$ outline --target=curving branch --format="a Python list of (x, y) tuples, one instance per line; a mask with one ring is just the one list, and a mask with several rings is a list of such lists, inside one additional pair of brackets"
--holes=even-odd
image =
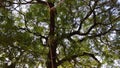
[(92, 14), (95, 9), (96, 5), (97, 7), (98, 0), (96, 0), (93, 6), (94, 7), (90, 7), (90, 10), (84, 18), (80, 21), (80, 24), (78, 30), (79, 32), (82, 27), (82, 25), (87, 18)]
[(77, 55), (79, 54), (71, 56), (70, 58), (66, 58), (66, 57), (59, 61), (58, 60), (57, 66), (58, 66), (67, 61), (70, 61), (80, 56), (87, 56), (91, 57), (97, 62), (100, 64), (100, 61), (96, 58), (94, 54), (85, 52), (81, 53), (83, 54)]
[(24, 2), (18, 1), (20, 2), (14, 2), (9, 0), (9, 1), (4, 0), (6, 1), (1, 0), (0, 3), (0, 7), (9, 7), (13, 5), (14, 4), (19, 4), (17, 5), (23, 4), (21, 5), (30, 4), (35, 4), (37, 3), (33, 1), (35, 0), (27, 1), (24, 0)]
[[(112, 23), (107, 23), (106, 25), (104, 22), (101, 23), (101, 22), (97, 22), (97, 20), (96, 20), (96, 14), (95, 14), (95, 11), (93, 11), (93, 18), (94, 18), (93, 22), (95, 23), (91, 27), (89, 27), (89, 29), (86, 32), (82, 33), (80, 31), (74, 31), (70, 33), (65, 34), (65, 36), (63, 37), (68, 38), (74, 35), (86, 36), (86, 37), (85, 37), (81, 39), (79, 41), (82, 41), (88, 38), (94, 38), (94, 37), (99, 37), (106, 34), (109, 32), (113, 30), (119, 31), (119, 29), (116, 29), (114, 27), (115, 26), (113, 22), (117, 22), (119, 20), (120, 16), (117, 17), (115, 18), (113, 20), (111, 20)], [(96, 33), (96, 34), (92, 34), (92, 33), (90, 33), (91, 30), (94, 29), (95, 27), (99, 25), (107, 26), (107, 25), (112, 25), (110, 29), (107, 30), (98, 34)], [(112, 23), (113, 23), (113, 24)], [(63, 35), (62, 36), (63, 36)], [(87, 36), (86, 35), (87, 35)]]
[(33, 34), (37, 36), (40, 36), (42, 38), (47, 39), (47, 37), (43, 36), (39, 33), (33, 32), (28, 28), (27, 24), (27, 20), (24, 20), (25, 24), (25, 28), (28, 32)]

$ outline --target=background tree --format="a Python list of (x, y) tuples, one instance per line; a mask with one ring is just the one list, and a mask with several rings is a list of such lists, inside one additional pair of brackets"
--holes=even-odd
[(27, 67), (31, 68), (35, 67), (38, 68), (39, 66), (43, 67), (52, 68), (66, 68), (71, 67), (69, 68), (91, 67), (104, 67), (102, 66), (111, 67), (119, 67), (120, 58), (119, 53), (120, 55), (120, 42), (119, 44), (120, 38), (119, 39), (120, 30), (119, 26), (120, 22), (120, 4), (119, 0), (74, 0), (76, 1), (68, 0), (50, 0), (46, 1), (38, 0), (1, 0), (0, 3), (0, 67), (7, 68), (22, 68)]

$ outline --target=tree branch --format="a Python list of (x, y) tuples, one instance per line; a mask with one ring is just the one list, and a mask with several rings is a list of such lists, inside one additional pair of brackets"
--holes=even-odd
[(37, 2), (44, 5), (48, 5), (50, 8), (54, 7), (54, 4), (50, 2), (43, 1), (39, 0), (36, 0)]
[(96, 0), (94, 5), (92, 9), (92, 7), (89, 8), (91, 9), (86, 16), (82, 19), (78, 29), (79, 32), (82, 27), (82, 25), (87, 18), (92, 14), (97, 4), (98, 0)]
[(27, 25), (27, 21), (25, 20), (24, 19), (25, 25), (26, 28), (25, 28), (28, 32), (33, 34), (37, 36), (40, 36), (41, 38), (48, 39), (44, 36), (43, 36), (39, 33), (33, 32), (29, 29)]
[(80, 56), (89, 56), (93, 58), (94, 60), (100, 64), (100, 61), (96, 58), (94, 54), (85, 52), (82, 53), (84, 54), (78, 55), (74, 55), (69, 58), (66, 58), (66, 57), (59, 61), (58, 60), (57, 66), (58, 66), (67, 61), (70, 61)]

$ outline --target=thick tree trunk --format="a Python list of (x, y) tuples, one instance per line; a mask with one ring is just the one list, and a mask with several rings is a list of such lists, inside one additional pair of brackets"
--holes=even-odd
[(50, 3), (49, 2), (50, 12), (50, 25), (49, 26), (50, 30), (48, 40), (49, 51), (48, 55), (47, 68), (57, 68), (56, 59), (56, 52), (57, 44), (55, 36), (55, 22), (56, 8), (55, 9), (54, 4)]
[(51, 46), (49, 50), (48, 56), (47, 67), (48, 68), (57, 68), (56, 59), (56, 46)]

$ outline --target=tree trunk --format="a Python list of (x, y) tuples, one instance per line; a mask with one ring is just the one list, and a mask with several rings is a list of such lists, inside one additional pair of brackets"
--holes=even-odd
[(50, 3), (49, 2), (50, 12), (50, 25), (49, 26), (50, 30), (47, 44), (48, 44), (49, 48), (48, 59), (47, 64), (47, 68), (57, 68), (56, 59), (56, 52), (57, 44), (55, 36), (55, 22), (56, 8), (55, 9), (54, 4)]
[(57, 68), (56, 59), (56, 45), (54, 45), (50, 47), (48, 55), (47, 68)]

